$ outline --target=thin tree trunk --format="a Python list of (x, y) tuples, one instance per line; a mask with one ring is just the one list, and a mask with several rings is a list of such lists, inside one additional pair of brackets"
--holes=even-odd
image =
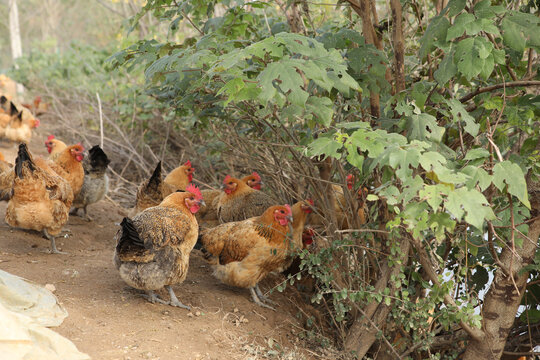
[[(21, 39), (19, 22), (18, 9), (16, 0), (9, 0), (9, 24), (11, 47), (11, 51), (14, 64), (17, 59), (22, 56), (22, 44)], [(17, 84), (17, 93), (22, 94), (24, 90), (23, 86), (21, 84)]]
[(402, 19), (402, 8), (400, 0), (391, 0), (390, 3), (393, 21), (392, 38), (394, 49), (394, 67), (395, 89), (395, 94), (405, 90), (404, 61), (404, 41)]

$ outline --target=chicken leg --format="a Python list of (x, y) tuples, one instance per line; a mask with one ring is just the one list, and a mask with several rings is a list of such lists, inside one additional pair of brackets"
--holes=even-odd
[(191, 308), (189, 306), (185, 305), (177, 299), (177, 298), (171, 286), (168, 285), (164, 287), (168, 290), (170, 297), (170, 301), (169, 305), (182, 308), (189, 310), (191, 310)]
[(271, 300), (263, 294), (258, 285), (259, 284), (255, 285), (255, 291), (258, 297), (262, 302), (270, 304), (270, 305), (279, 306), (277, 303)]
[(257, 305), (276, 311), (277, 310), (269, 305), (268, 305), (261, 301), (258, 296), (256, 292), (255, 287), (251, 287), (250, 290), (251, 295), (253, 300)]
[(148, 301), (153, 304), (158, 303), (168, 305), (169, 303), (169, 302), (162, 300), (154, 291), (150, 290), (146, 292), (148, 293), (141, 296), (146, 299)]
[(44, 236), (51, 241), (51, 251), (52, 253), (61, 254), (68, 254), (65, 252), (59, 251), (56, 247), (55, 241), (55, 237), (49, 234), (47, 230), (45, 228), (43, 231)]

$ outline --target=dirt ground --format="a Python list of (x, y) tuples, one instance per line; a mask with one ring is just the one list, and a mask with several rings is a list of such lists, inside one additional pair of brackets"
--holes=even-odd
[[(94, 359), (106, 360), (121, 359), (263, 359), (309, 359), (313, 357), (296, 336), (302, 329), (296, 315), (300, 313), (289, 290), (284, 293), (273, 292), (270, 297), (281, 305), (276, 312), (259, 307), (250, 301), (249, 290), (225, 286), (211, 276), (211, 270), (195, 249), (191, 255), (189, 272), (185, 282), (173, 287), (179, 299), (184, 303), (192, 306), (192, 311), (149, 303), (140, 296), (138, 291), (130, 288), (121, 280), (112, 262), (114, 246), (113, 238), (119, 223), (128, 211), (105, 199), (89, 207), (89, 212), (95, 221), (89, 223), (73, 215), (66, 226), (71, 232), (68, 237), (57, 240), (57, 246), (68, 255), (49, 254), (49, 241), (36, 232), (10, 228), (4, 221), (6, 202), (0, 203), (0, 268), (41, 285), (53, 284), (59, 301), (69, 313), (62, 325), (54, 330), (74, 342), (80, 351), (87, 353)], [(46, 134), (41, 130), (34, 137), (30, 145), (33, 154), (47, 155), (43, 144)], [(0, 148), (8, 161), (15, 161), (16, 144), (2, 142)], [(266, 291), (283, 279), (275, 276), (261, 283), (261, 288)]]

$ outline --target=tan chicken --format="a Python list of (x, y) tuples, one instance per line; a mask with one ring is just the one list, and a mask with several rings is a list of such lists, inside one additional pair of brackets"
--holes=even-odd
[(183, 165), (178, 167), (173, 170), (165, 177), (164, 182), (174, 188), (174, 190), (185, 190), (188, 184), (192, 182), (193, 174), (195, 170), (192, 166), (189, 160)]
[[(217, 205), (219, 201), (219, 197), (225, 192), (218, 190), (206, 189), (208, 190), (202, 190), (203, 197), (207, 205), (201, 208), (197, 215), (200, 220), (207, 222), (212, 222), (218, 220), (217, 213)], [(261, 178), (257, 172), (253, 172), (252, 174), (240, 179), (244, 182), (250, 187), (257, 190), (261, 190), (263, 182)]]
[(54, 135), (48, 135), (46, 142), (45, 140), (45, 145), (49, 154), (49, 159), (54, 160), (67, 146), (65, 143), (60, 140), (56, 139)]
[(72, 189), (74, 197), (78, 195), (84, 182), (84, 169), (81, 161), (84, 159), (84, 148), (80, 143), (66, 147), (58, 156), (52, 161), (62, 169), (64, 173), (55, 169), (59, 175), (68, 181)]
[[(338, 227), (342, 230), (350, 228), (349, 220), (347, 214), (350, 208), (347, 203), (343, 189), (341, 186), (333, 184), (331, 188), (334, 195), (334, 203), (333, 205)], [(323, 215), (319, 213), (313, 215), (310, 223), (315, 226), (325, 224), (325, 220)], [(347, 174), (346, 181), (347, 189), (352, 192), (353, 190), (355, 179), (353, 174)], [(365, 201), (362, 203), (352, 204), (360, 207), (356, 214), (358, 217), (362, 213), (363, 215), (363, 210), (359, 211), (364, 208)], [(365, 215), (361, 218), (359, 218), (359, 224), (365, 224)], [(357, 200), (360, 199), (358, 195)]]
[(310, 213), (312, 213), (314, 203), (312, 199), (308, 199), (295, 203), (292, 207), (292, 211), (293, 221), (292, 225), (293, 231), (292, 239), (291, 248), (283, 267), (276, 270), (278, 272), (282, 272), (290, 267), (295, 257), (297, 251), (304, 248), (303, 243), (303, 238), (304, 230), (307, 218)]
[(156, 167), (150, 178), (139, 185), (136, 196), (136, 200), (135, 207), (131, 210), (130, 215), (133, 216), (150, 207), (159, 205), (163, 200), (167, 196), (175, 191), (173, 187), (163, 182), (162, 177), (162, 173), (161, 160), (156, 166)]
[(12, 116), (4, 131), (4, 137), (12, 141), (17, 142), (23, 142), (28, 143), (32, 136), (32, 131), (39, 126), (40, 120), (31, 116), (25, 118), (23, 115), (25, 111), (19, 111), (14, 117), (12, 111)]
[(215, 265), (213, 275), (226, 284), (244, 288), (249, 288), (254, 302), (261, 306), (274, 309), (266, 304), (272, 302), (264, 296), (257, 285), (267, 274), (283, 267), (287, 260), (291, 243), (292, 225), (292, 212), (289, 205), (270, 206), (262, 215), (242, 221), (223, 224), (211, 229), (202, 231), (200, 241), (206, 259)]
[(267, 208), (275, 204), (275, 203), (267, 194), (249, 187), (246, 183), (239, 179), (227, 175), (224, 180), (222, 185), (224, 193), (220, 196), (216, 206), (218, 220), (222, 223), (245, 220), (252, 217), (261, 215)]
[(79, 208), (83, 208), (85, 220), (90, 221), (93, 219), (88, 214), (87, 209), (88, 205), (95, 203), (104, 198), (108, 191), (109, 187), (109, 179), (106, 173), (107, 168), (110, 161), (99, 145), (96, 145), (89, 150), (89, 155), (83, 163), (84, 173), (84, 179), (82, 188), (73, 201), (73, 209), (70, 214), (76, 215)]
[[(121, 278), (130, 286), (147, 292), (146, 299), (153, 303), (157, 302), (188, 309), (191, 309), (179, 301), (170, 285), (181, 283), (185, 280), (188, 270), (190, 253), (197, 240), (198, 234), (198, 225), (194, 215), (198, 210), (203, 201), (202, 196), (198, 188), (190, 184), (184, 192), (176, 192), (168, 196), (157, 206), (146, 209), (132, 219), (125, 217), (121, 224), (121, 228), (116, 235), (116, 247), (114, 257), (114, 262), (120, 273)], [(169, 291), (170, 301), (166, 302), (159, 298), (154, 291), (164, 287)]]
[(30, 110), (33, 115), (36, 116), (42, 115), (44, 113), (48, 110), (48, 104), (43, 102), (41, 96), (36, 96), (33, 101), (32, 104), (24, 104), (26, 103), (20, 104), (24, 107)]
[(11, 196), (11, 191), (13, 180), (13, 165), (5, 161), (4, 155), (0, 152), (0, 201), (8, 201)]
[(19, 145), (18, 155), (16, 159), (12, 189), (12, 195), (6, 210), (5, 220), (10, 226), (40, 231), (51, 241), (51, 252), (60, 253), (55, 244), (55, 236), (59, 234), (63, 226), (67, 222), (69, 209), (73, 200), (72, 190), (68, 182), (61, 177), (49, 166), (50, 162), (44, 159), (38, 158), (34, 160), (28, 151), (25, 143)]
[(6, 102), (3, 106), (7, 108), (4, 112), (0, 113), (0, 137), (5, 137), (5, 131), (11, 120), (19, 114), (16, 107), (10, 102), (7, 99)]

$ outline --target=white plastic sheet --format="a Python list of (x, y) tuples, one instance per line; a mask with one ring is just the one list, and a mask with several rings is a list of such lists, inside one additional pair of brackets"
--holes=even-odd
[(31, 283), (23, 279), (0, 270), (0, 352), (2, 360), (83, 360), (90, 359), (89, 355), (79, 352), (72, 342), (51, 330), (45, 326), (59, 326), (67, 316), (67, 312), (58, 304), (55, 296), (49, 291), (37, 285)]

